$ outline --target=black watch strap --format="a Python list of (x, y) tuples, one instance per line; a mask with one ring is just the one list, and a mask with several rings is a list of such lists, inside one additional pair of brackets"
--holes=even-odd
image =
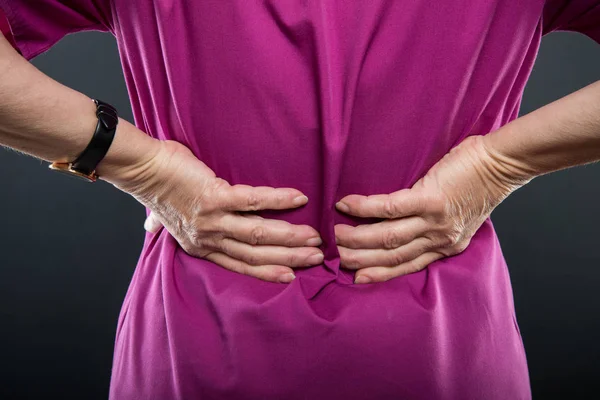
[(87, 147), (84, 150), (72, 163), (72, 169), (79, 171), (84, 174), (88, 175), (92, 173), (100, 162), (105, 157), (114, 138), (118, 122), (118, 115), (116, 110), (112, 105), (93, 98), (96, 105), (96, 115), (99, 119), (93, 136)]

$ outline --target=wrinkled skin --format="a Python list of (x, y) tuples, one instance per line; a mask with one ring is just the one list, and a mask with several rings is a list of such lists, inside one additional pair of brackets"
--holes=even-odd
[(130, 194), (152, 211), (143, 226), (150, 232), (157, 232), (162, 225), (177, 241), (187, 254), (212, 261), (227, 269), (268, 281), (286, 283), (294, 279), (292, 267), (303, 267), (321, 264), (324, 254), (316, 247), (322, 243), (317, 231), (308, 225), (295, 225), (284, 221), (264, 218), (247, 212), (268, 209), (283, 209), (294, 208), (307, 204), (306, 196), (298, 203), (294, 203), (294, 199), (304, 194), (293, 188), (254, 187), (246, 185), (231, 185), (223, 179), (219, 178), (186, 147), (175, 141), (161, 141), (160, 150), (137, 171), (135, 180), (117, 185), (120, 189)]
[(482, 136), (469, 136), (449, 152), (409, 189), (403, 189), (392, 193), (367, 196), (352, 194), (339, 199), (347, 208), (338, 203), (336, 207), (339, 211), (358, 216), (385, 218), (382, 222), (354, 227), (344, 224), (335, 225), (336, 242), (340, 253), (340, 261), (343, 268), (358, 270), (355, 276), (355, 283), (379, 282), (422, 270), (435, 260), (460, 253), (466, 249), (472, 237), (498, 204), (516, 189), (524, 185), (528, 180), (509, 173), (509, 169), (501, 163), (502, 158), (490, 150)]
[[(355, 283), (380, 282), (424, 269), (435, 260), (459, 254), (467, 248), (472, 237), (492, 212), (508, 195), (531, 180), (511, 173), (503, 158), (488, 147), (482, 135), (468, 137), (452, 149), (409, 189), (404, 189), (388, 194), (369, 195), (352, 194), (340, 199), (336, 206), (338, 210), (355, 216), (385, 218), (383, 222), (355, 226), (340, 224), (334, 227), (342, 268), (356, 270)], [(211, 260), (229, 269), (265, 280), (287, 282), (292, 279), (281, 278), (294, 267), (318, 264), (322, 261), (322, 252), (309, 246), (319, 246), (320, 239), (306, 245), (308, 238), (318, 237), (318, 232), (306, 225), (295, 226), (283, 221), (267, 220), (257, 215), (234, 213), (268, 208), (277, 209), (292, 208), (291, 199), (302, 194), (294, 189), (254, 188), (244, 185), (231, 186), (221, 179), (190, 153), (179, 160), (167, 162), (158, 157), (158, 166), (151, 170), (171, 170), (170, 174), (158, 173), (159, 179), (154, 178), (133, 193), (152, 210), (145, 224), (147, 230), (156, 232), (163, 224), (188, 253)], [(312, 263), (307, 260), (312, 255), (317, 255)], [(177, 148), (175, 153), (190, 151)], [(168, 164), (179, 163), (179, 169)], [(198, 187), (189, 182), (199, 182)]]

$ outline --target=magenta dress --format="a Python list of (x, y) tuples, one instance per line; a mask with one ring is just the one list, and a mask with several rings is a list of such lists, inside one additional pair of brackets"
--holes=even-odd
[(600, 43), (600, 0), (463, 0), (337, 0), (0, 0), (14, 37), (14, 45), (28, 60), (43, 52), (68, 33), (85, 30), (107, 31), (115, 35), (137, 127), (153, 137), (183, 142), (220, 177), (232, 183), (298, 188), (309, 197), (308, 205), (292, 210), (258, 212), (261, 216), (310, 225), (322, 234), (325, 259), (321, 265), (296, 270), (296, 279), (290, 284), (271, 283), (233, 272), (207, 260), (187, 255), (165, 228), (148, 234), (118, 320), (109, 399), (287, 399), (458, 399), (515, 400), (532, 398), (524, 347), (516, 320), (509, 273), (491, 219), (486, 220), (463, 253), (436, 261), (422, 271), (381, 283), (353, 285), (354, 272), (341, 268), (334, 236), (335, 223), (356, 225), (381, 221), (348, 216), (335, 210), (334, 203), (345, 195), (387, 193), (410, 187), (464, 137), (489, 133), (517, 117), (522, 95), (543, 35), (556, 29), (582, 32)]

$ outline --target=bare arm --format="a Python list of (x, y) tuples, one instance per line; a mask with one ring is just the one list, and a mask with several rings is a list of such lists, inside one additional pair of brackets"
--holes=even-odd
[[(72, 161), (80, 154), (90, 141), (96, 126), (97, 118), (95, 114), (96, 106), (89, 97), (52, 79), (40, 71), (14, 50), (4, 36), (0, 33), (0, 144), (47, 161)], [(120, 118), (114, 140), (107, 154), (98, 166), (97, 171), (100, 178), (114, 184), (126, 181), (137, 175), (136, 170), (141, 169), (160, 147), (160, 141), (152, 138), (127, 121)]]
[[(105, 158), (101, 161), (96, 170), (99, 177), (131, 195), (152, 211), (153, 221), (157, 219), (175, 238), (188, 254), (210, 260), (230, 270), (269, 281), (287, 283), (294, 279), (292, 267), (304, 267), (322, 263), (323, 253), (317, 248), (322, 242), (317, 231), (308, 225), (294, 225), (284, 221), (241, 215), (236, 211), (253, 211), (265, 209), (289, 209), (304, 205), (308, 200), (299, 190), (292, 188), (253, 187), (246, 185), (232, 185), (217, 176), (184, 145), (175, 141), (154, 139), (121, 118), (114, 139)], [(97, 122), (95, 105), (89, 97), (63, 85), (44, 74), (14, 50), (4, 36), (0, 32), (0, 144), (48, 161), (73, 161), (84, 149), (91, 139)]]
[(600, 80), (577, 91), (512, 121), (495, 131), (484, 136), (484, 144), (496, 162), (496, 169), (505, 179), (528, 180), (553, 171), (600, 160)]
[[(367, 196), (352, 194), (340, 199), (344, 206), (337, 205), (340, 211), (356, 216), (386, 218), (383, 222), (365, 226), (353, 227), (343, 224), (336, 225), (335, 232), (342, 266), (357, 270), (356, 283), (379, 282), (422, 270), (434, 261), (461, 253), (469, 246), (470, 241), (497, 205), (513, 192), (537, 176), (564, 168), (600, 160), (600, 85), (599, 81), (519, 118), (486, 135), (471, 135), (458, 144), (409, 189), (402, 189), (393, 193)], [(374, 253), (373, 248), (382, 250)]]

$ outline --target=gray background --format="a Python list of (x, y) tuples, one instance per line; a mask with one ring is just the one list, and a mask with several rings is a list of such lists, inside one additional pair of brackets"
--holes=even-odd
[[(107, 398), (117, 317), (143, 242), (144, 208), (132, 197), (103, 182), (91, 185), (65, 177), (49, 170), (46, 162), (5, 149), (0, 149), (0, 367), (0, 398)], [(600, 366), (600, 294), (600, 232), (600, 211), (600, 167), (600, 163), (567, 169), (540, 177), (514, 193), (491, 214), (511, 273), (518, 321), (527, 353), (534, 399), (583, 399), (598, 391)], [(123, 118), (133, 122), (115, 40), (110, 34), (93, 31), (67, 36), (50, 50), (31, 61), (41, 70), (67, 86), (114, 104)], [(545, 37), (521, 107), (522, 115), (600, 79), (600, 47), (588, 37), (577, 33), (556, 32)]]

